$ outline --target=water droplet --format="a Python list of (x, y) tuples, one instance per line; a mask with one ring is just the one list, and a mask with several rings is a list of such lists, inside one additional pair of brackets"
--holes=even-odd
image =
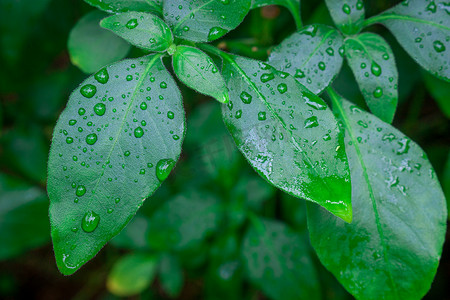
[(90, 211), (85, 214), (82, 220), (81, 225), (82, 229), (87, 233), (93, 232), (98, 226), (100, 220), (100, 216), (93, 211)]
[(382, 91), (381, 87), (378, 87), (374, 90), (373, 95), (376, 98), (378, 98), (382, 97), (383, 93), (383, 89)]
[(95, 86), (91, 84), (86, 84), (88, 85), (84, 85), (80, 90), (80, 92), (84, 97), (88, 98), (92, 98), (96, 94), (97, 90)]
[(307, 128), (313, 128), (318, 126), (319, 124), (316, 116), (312, 116), (312, 117), (306, 119), (304, 123), (304, 127)]
[(130, 152), (130, 151), (125, 151), (124, 154), (124, 156), (128, 157), (128, 155), (129, 157), (131, 153)]
[(318, 28), (316, 25), (311, 25), (305, 28), (305, 29), (300, 32), (303, 34), (308, 35), (312, 37), (316, 37), (315, 36), (317, 32)]
[(252, 96), (248, 93), (244, 91), (240, 94), (240, 97), (243, 103), (246, 104), (250, 104), (252, 101)]
[(280, 94), (284, 94), (287, 90), (288, 89), (286, 84), (284, 83), (280, 83), (277, 87), (277, 89)]
[(174, 119), (174, 113), (171, 111), (170, 110), (167, 114), (167, 117), (170, 119)]
[(77, 121), (73, 119), (69, 121), (69, 125), (72, 126), (76, 124), (77, 122)]
[(171, 159), (163, 159), (159, 161), (156, 166), (156, 177), (159, 179), (157, 180), (163, 181), (168, 177), (171, 171), (175, 165), (175, 161)]
[(212, 27), (209, 32), (208, 37), (208, 41), (212, 41), (217, 39), (221, 37), (227, 33), (228, 32), (227, 30), (220, 27)]
[(358, 0), (356, 4), (356, 9), (358, 10), (362, 10), (364, 8), (364, 4), (363, 1), (359, 0)]
[(99, 116), (103, 116), (105, 114), (106, 110), (106, 105), (102, 103), (97, 103), (94, 107), (94, 112)]
[(329, 46), (326, 50), (327, 54), (331, 56), (334, 56), (334, 49), (330, 47)]
[(94, 77), (97, 81), (98, 82), (102, 84), (106, 84), (109, 80), (109, 74), (106, 68), (103, 68), (94, 75)]
[(85, 110), (84, 108), (80, 108), (78, 111), (78, 113), (80, 116), (84, 115), (86, 111)]
[(399, 141), (398, 142), (398, 143), (400, 146), (396, 153), (399, 155), (408, 153), (410, 147), (409, 142), (410, 144), (410, 139), (406, 138), (404, 138)]
[(165, 89), (167, 88), (167, 83), (163, 81), (163, 82), (160, 83), (160, 88)]
[(127, 75), (126, 78), (127, 81), (129, 81), (133, 80), (133, 76), (131, 75)]
[(134, 135), (136, 138), (140, 138), (144, 135), (144, 131), (141, 127), (137, 127), (134, 131)]
[(351, 9), (349, 5), (348, 4), (344, 4), (342, 7), (342, 11), (346, 14), (349, 15), (351, 13)]
[(228, 5), (230, 1), (231, 0), (220, 0), (221, 3), (225, 5)]
[(390, 57), (388, 56), (390, 55), (386, 53), (385, 54), (384, 53), (382, 57), (384, 60), (388, 60)]
[(434, 1), (431, 1), (428, 5), (426, 9), (426, 10), (431, 12), (434, 13), (435, 13), (437, 9), (436, 5)]
[(260, 78), (261, 82), (265, 83), (273, 79), (274, 79), (274, 74), (272, 73), (264, 73), (266, 74), (262, 74)]
[(183, 29), (183, 31), (187, 32), (187, 30), (188, 32), (190, 28), (188, 26), (184, 26)]
[(326, 66), (324, 62), (319, 62), (318, 66), (320, 70), (324, 71), (326, 68)]
[(320, 98), (317, 100), (316, 101), (316, 96), (313, 94), (308, 94), (304, 92), (303, 93), (303, 99), (307, 105), (317, 110), (324, 110), (328, 107), (322, 102), (318, 102), (321, 101)]
[(126, 27), (129, 29), (133, 29), (137, 27), (138, 25), (137, 19), (131, 19), (126, 23)]
[(374, 61), (373, 61), (371, 66), (371, 70), (372, 74), (378, 77), (381, 75), (382, 71), (381, 67)]
[(266, 120), (266, 112), (259, 112), (258, 115), (258, 120), (262, 121)]
[(84, 185), (79, 185), (76, 190), (76, 196), (80, 197), (84, 195), (86, 193), (86, 189)]
[(295, 74), (294, 77), (297, 78), (304, 78), (306, 76), (304, 72), (300, 69), (297, 69)]
[(94, 133), (87, 135), (86, 138), (86, 143), (90, 145), (92, 145), (96, 143), (97, 139), (97, 135)]
[(441, 41), (437, 40), (433, 42), (433, 46), (436, 52), (440, 53), (446, 50), (446, 47), (445, 46)]
[(143, 102), (140, 104), (141, 111), (142, 110), (146, 110), (147, 108), (147, 103)]
[(73, 138), (71, 137), (67, 137), (66, 139), (66, 143), (69, 144), (73, 143)]

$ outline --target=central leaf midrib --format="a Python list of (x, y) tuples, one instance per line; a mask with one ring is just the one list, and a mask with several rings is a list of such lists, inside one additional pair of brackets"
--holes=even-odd
[(174, 33), (178, 30), (181, 25), (188, 19), (191, 14), (194, 14), (194, 16), (196, 12), (200, 10), (205, 6), (210, 4), (216, 0), (211, 0), (200, 6), (186, 14), (175, 26), (173, 30)]
[(313, 57), (320, 48), (325, 42), (328, 37), (333, 33), (334, 33), (335, 30), (329, 30), (327, 33), (318, 44), (306, 60), (301, 66), (304, 67)]

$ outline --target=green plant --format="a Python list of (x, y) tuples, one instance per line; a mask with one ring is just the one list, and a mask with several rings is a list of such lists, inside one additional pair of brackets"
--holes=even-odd
[[(398, 98), (398, 73), (393, 53), (388, 43), (378, 34), (360, 31), (376, 23), (386, 26), (411, 56), (430, 73), (446, 81), (450, 81), (450, 33), (449, 4), (441, 1), (406, 1), (374, 17), (365, 20), (364, 2), (327, 0), (326, 4), (337, 28), (322, 24), (302, 26), (298, 1), (203, 0), (191, 1), (113, 1), (85, 0), (90, 4), (113, 15), (101, 20), (101, 25), (149, 54), (103, 67), (79, 86), (73, 93), (55, 128), (48, 166), (48, 193), (51, 201), (50, 210), (51, 230), (57, 264), (62, 274), (72, 274), (88, 261), (129, 222), (145, 199), (151, 195), (169, 175), (180, 155), (185, 134), (185, 115), (180, 91), (166, 66), (171, 58), (174, 74), (185, 85), (222, 103), (222, 117), (238, 148), (258, 174), (277, 188), (306, 201), (310, 240), (321, 262), (351, 294), (360, 299), (420, 299), (429, 289), (437, 268), (445, 235), (447, 213), (444, 195), (426, 155), (419, 146), (390, 125), (394, 117)], [(237, 209), (239, 213), (216, 246), (230, 250), (230, 257), (236, 258), (237, 244), (243, 243), (242, 253), (247, 277), (270, 297), (275, 299), (320, 298), (311, 259), (298, 236), (285, 223), (265, 219), (245, 207), (223, 206), (205, 194), (187, 190), (184, 195), (164, 204), (152, 217), (150, 223), (162, 226), (149, 229), (149, 242), (164, 255), (132, 254), (119, 262), (113, 269), (107, 285), (118, 295), (129, 295), (140, 291), (150, 283), (159, 265), (163, 284), (175, 295), (179, 289), (180, 277), (163, 276), (165, 267), (180, 273), (179, 263), (171, 252), (196, 244), (221, 222), (214, 211)], [(298, 30), (274, 48), (266, 62), (227, 53), (210, 44), (238, 26), (251, 9), (270, 4), (285, 5), (293, 15)], [(371, 115), (337, 94), (330, 85), (339, 73), (345, 58), (351, 68)], [(94, 59), (82, 41), (71, 44), (71, 53), (83, 53), (74, 58), (82, 69), (91, 70)], [(128, 50), (124, 46), (117, 50), (106, 47), (109, 60), (123, 58)], [(246, 228), (243, 237), (233, 234), (233, 226)], [(178, 220), (201, 218), (187, 226)], [(328, 103), (318, 96), (326, 89)], [(233, 269), (233, 259), (226, 267)]]

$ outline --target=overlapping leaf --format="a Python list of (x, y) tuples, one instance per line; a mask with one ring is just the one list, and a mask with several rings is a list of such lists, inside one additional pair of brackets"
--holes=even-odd
[(115, 13), (133, 11), (147, 12), (162, 13), (162, 0), (84, 0), (89, 4), (109, 13)]
[(330, 12), (332, 18), (334, 22), (344, 34), (353, 34), (357, 33), (361, 30), (365, 16), (364, 4), (363, 0), (325, 0), (325, 1)]
[(50, 215), (54, 248), (58, 266), (62, 273), (71, 274), (92, 257), (115, 235), (125, 226), (142, 204), (143, 200), (154, 192), (169, 174), (181, 152), (181, 145), (184, 135), (184, 112), (179, 91), (174, 81), (162, 63), (161, 56), (157, 54), (138, 59), (126, 60), (104, 68), (88, 79), (74, 91), (55, 128), (49, 160), (48, 191), (51, 200)]

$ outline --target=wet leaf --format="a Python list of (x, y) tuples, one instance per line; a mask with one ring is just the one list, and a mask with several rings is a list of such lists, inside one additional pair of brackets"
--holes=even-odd
[(252, 4), (251, 7), (252, 9), (266, 6), (271, 5), (279, 5), (284, 7), (288, 9), (291, 13), (295, 21), (298, 28), (300, 28), (302, 25), (300, 9), (300, 0), (252, 0)]
[(362, 33), (364, 34), (346, 38), (345, 43), (345, 55), (367, 104), (373, 114), (388, 123), (392, 123), (396, 110), (398, 99), (398, 73), (393, 53), (388, 43), (379, 35), (372, 33)]
[(332, 91), (333, 109), (340, 117), (346, 130), (346, 148), (352, 175), (352, 202), (354, 214), (352, 224), (345, 223), (319, 207), (308, 204), (308, 226), (310, 233), (311, 242), (324, 266), (333, 273), (343, 286), (358, 299), (421, 299), (429, 289), (438, 265), (445, 236), (447, 213), (445, 207), (445, 199), (433, 169), (422, 149), (412, 141), (390, 125), (361, 110)]
[(207, 54), (200, 50), (189, 46), (178, 46), (173, 58), (173, 65), (174, 71), (177, 76), (183, 83), (197, 91), (206, 95), (211, 96), (223, 103), (227, 103), (229, 100), (228, 90), (224, 80), (217, 67), (211, 58)]
[(343, 60), (343, 39), (340, 33), (334, 28), (324, 25), (310, 25), (304, 27), (290, 36), (274, 49), (269, 58), (270, 64), (279, 70), (287, 72), (293, 76), (298, 81), (314, 93), (318, 94), (326, 88), (335, 78), (338, 74), (341, 68)]
[(165, 0), (163, 4), (165, 20), (171, 27), (175, 37), (196, 42), (207, 42), (215, 40), (221, 37), (238, 26), (243, 20), (248, 13), (251, 5), (251, 0), (199, 0), (195, 1), (187, 0)]
[(145, 12), (162, 13), (162, 0), (83, 0), (87, 3), (104, 11), (111, 13), (115, 13), (133, 11)]
[(325, 0), (327, 6), (330, 12), (332, 18), (334, 22), (343, 33), (350, 35), (358, 33), (361, 30), (365, 16), (364, 4), (363, 0)]
[(101, 26), (112, 31), (132, 44), (145, 50), (157, 52), (163, 52), (172, 44), (173, 40), (172, 33), (167, 25), (158, 17), (152, 14), (139, 12), (129, 12), (113, 15), (100, 21)]
[(86, 80), (73, 93), (55, 128), (49, 161), (48, 193), (51, 201), (50, 210), (53, 243), (58, 267), (63, 274), (72, 274), (99, 251), (102, 247), (126, 225), (142, 204), (143, 200), (151, 195), (167, 177), (180, 155), (185, 123), (181, 97), (175, 82), (162, 64), (161, 57), (158, 53), (138, 59), (126, 60), (104, 68)]

